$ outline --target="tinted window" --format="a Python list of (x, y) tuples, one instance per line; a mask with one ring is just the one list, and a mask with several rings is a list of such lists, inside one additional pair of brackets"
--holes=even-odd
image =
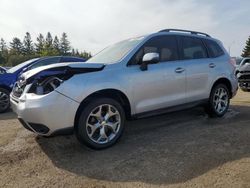
[(147, 53), (152, 53), (154, 52), (159, 53), (160, 58), (160, 62), (173, 61), (177, 60), (178, 58), (177, 42), (175, 36), (158, 36), (150, 39), (140, 48), (132, 58), (129, 63), (131, 65), (141, 64), (143, 56)]
[(59, 63), (60, 59), (60, 57), (56, 57), (52, 58), (49, 58), (43, 59), (34, 64), (29, 68), (30, 70), (38, 67), (49, 65), (57, 63)]
[(245, 65), (246, 63), (250, 63), (250, 59), (245, 59), (241, 64), (241, 65)]
[(224, 54), (224, 52), (221, 48), (215, 41), (209, 40), (205, 40), (205, 42), (207, 46), (209, 53), (210, 57), (218, 57)]
[(83, 62), (86, 61), (82, 58), (72, 57), (62, 57), (61, 62)]
[(207, 58), (207, 52), (205, 46), (203, 44), (202, 40), (198, 39), (200, 38), (188, 37), (181, 37), (182, 45), (181, 52), (183, 60), (184, 59), (198, 59)]

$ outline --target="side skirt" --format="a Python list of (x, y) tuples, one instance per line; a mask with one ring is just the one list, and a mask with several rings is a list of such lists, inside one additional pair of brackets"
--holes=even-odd
[(149, 117), (155, 116), (177, 111), (188, 109), (193, 107), (206, 105), (208, 101), (208, 99), (203, 99), (205, 100), (202, 100), (194, 102), (184, 104), (171, 107), (160, 109), (155, 110), (147, 112), (140, 113), (138, 114), (132, 115), (132, 119), (137, 119)]

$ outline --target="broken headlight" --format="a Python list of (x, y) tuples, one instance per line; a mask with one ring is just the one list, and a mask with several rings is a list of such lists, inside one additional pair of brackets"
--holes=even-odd
[(44, 95), (49, 93), (53, 91), (58, 87), (60, 86), (63, 81), (63, 80), (57, 77), (53, 76), (51, 77), (45, 78), (45, 79), (39, 82), (40, 81), (38, 81), (34, 83), (33, 84), (31, 88), (30, 92), (34, 93), (38, 95)]

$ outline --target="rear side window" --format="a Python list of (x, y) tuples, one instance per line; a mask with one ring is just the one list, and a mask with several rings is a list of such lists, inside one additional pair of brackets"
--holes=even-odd
[(207, 52), (205, 47), (201, 39), (192, 37), (181, 37), (181, 41), (182, 45), (181, 50), (182, 57), (184, 60), (195, 59), (200, 59), (207, 58)]
[(224, 55), (224, 52), (221, 48), (215, 41), (209, 40), (204, 40), (207, 46), (209, 54), (210, 57), (214, 58)]
[(159, 53), (160, 58), (160, 62), (162, 62), (173, 61), (178, 60), (178, 56), (177, 41), (175, 37), (176, 36), (157, 36), (148, 40), (135, 54), (132, 58), (129, 63), (129, 65), (134, 65), (141, 64), (143, 56), (147, 53)]

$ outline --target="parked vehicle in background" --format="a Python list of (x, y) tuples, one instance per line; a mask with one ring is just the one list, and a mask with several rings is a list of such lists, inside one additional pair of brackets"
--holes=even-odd
[(12, 89), (20, 74), (38, 67), (62, 62), (82, 62), (86, 61), (85, 59), (77, 57), (65, 56), (53, 56), (51, 57), (45, 57), (32, 59), (22, 63), (5, 71), (5, 73), (4, 74), (0, 74), (0, 113), (4, 112), (8, 110), (10, 106), (9, 97), (9, 95)]
[(237, 76), (240, 88), (244, 91), (246, 92), (250, 92), (250, 57), (246, 58), (244, 58), (240, 64), (240, 65), (237, 70)]
[(221, 42), (203, 33), (191, 31), (167, 29), (150, 35), (125, 40), (106, 48), (83, 64), (56, 64), (32, 70), (23, 74), (21, 78), (16, 84), (11, 95), (11, 101), (13, 109), (18, 115), (19, 120), (25, 128), (40, 135), (47, 136), (61, 133), (67, 130), (73, 130), (79, 141), (94, 149), (102, 149), (115, 144), (122, 134), (124, 127), (125, 119), (138, 118), (192, 107), (198, 105), (203, 105), (210, 116), (215, 117), (221, 117), (227, 112), (231, 98), (237, 93), (238, 84), (235, 74), (235, 66)]
[(243, 58), (239, 57), (237, 57), (235, 58), (236, 62), (236, 66), (237, 68), (240, 64)]
[(242, 58), (239, 62), (238, 60), (239, 64), (237, 64), (236, 68), (236, 72), (235, 70), (236, 74), (236, 75), (240, 72), (240, 68), (244, 66), (246, 63), (250, 63), (250, 57), (245, 57), (247, 58)]
[(0, 66), (0, 74), (2, 74), (6, 73), (6, 69), (5, 68)]

